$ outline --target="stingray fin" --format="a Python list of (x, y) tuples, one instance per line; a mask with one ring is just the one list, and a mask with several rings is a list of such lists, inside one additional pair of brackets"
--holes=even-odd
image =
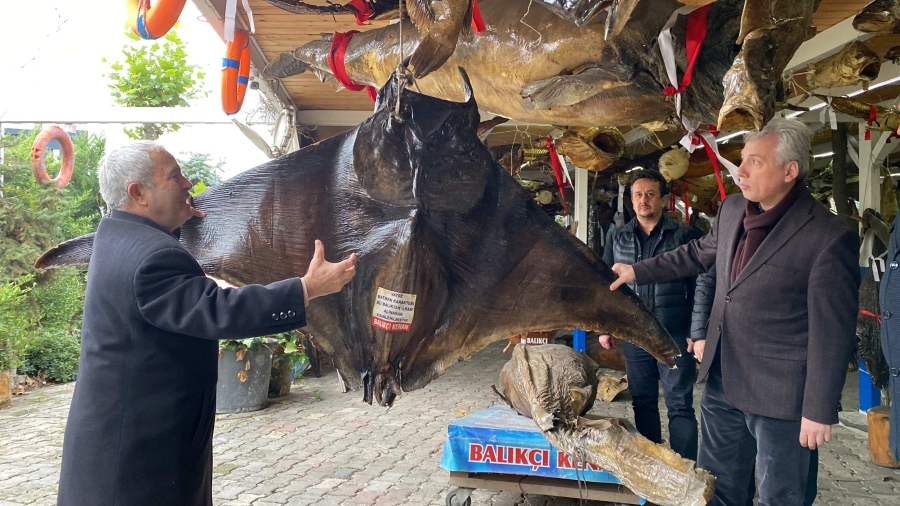
[(272, 61), (267, 64), (262, 73), (263, 77), (267, 79), (284, 78), (303, 73), (309, 68), (308, 64), (296, 58), (291, 50), (281, 53), (277, 59)]
[(421, 34), (424, 33), (433, 26), (436, 20), (435, 13), (431, 6), (431, 0), (406, 0), (405, 3), (406, 10), (409, 17)]
[(420, 43), (412, 55), (410, 61), (410, 65), (413, 69), (414, 76), (418, 79), (426, 76), (439, 68), (448, 60), (455, 50), (456, 46), (456, 39), (451, 41), (437, 34), (429, 33), (423, 37)]
[(590, 98), (604, 91), (631, 84), (625, 75), (617, 72), (598, 68), (591, 68), (577, 74), (552, 77), (524, 84), (520, 93), (522, 98), (530, 101), (536, 109), (548, 109), (573, 105)]
[(91, 233), (62, 243), (44, 253), (35, 263), (35, 268), (48, 269), (52, 269), (66, 266), (81, 265), (86, 265), (89, 263), (95, 234)]

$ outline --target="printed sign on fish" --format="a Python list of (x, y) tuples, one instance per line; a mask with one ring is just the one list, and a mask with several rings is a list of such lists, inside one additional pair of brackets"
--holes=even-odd
[(474, 443), (470, 443), (469, 448), (469, 462), (488, 463), (495, 463), (513, 465), (531, 466), (533, 472), (542, 467), (550, 468), (550, 451), (546, 449), (521, 447)]
[(377, 328), (390, 332), (409, 332), (414, 315), (416, 299), (416, 295), (392, 291), (379, 287), (376, 294), (376, 298), (373, 310), (372, 325)]
[(534, 337), (526, 336), (525, 340), (525, 344), (530, 345), (544, 345), (549, 343), (549, 338), (545, 337)]

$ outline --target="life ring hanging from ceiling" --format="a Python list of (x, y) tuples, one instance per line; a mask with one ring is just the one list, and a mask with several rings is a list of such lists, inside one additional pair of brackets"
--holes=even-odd
[[(62, 128), (55, 126), (45, 126), (37, 136), (32, 146), (31, 155), (31, 166), (34, 177), (39, 183), (55, 183), (58, 189), (64, 188), (71, 179), (74, 167), (74, 146), (70, 137)], [(45, 166), (45, 151), (51, 140), (57, 140), (61, 146), (62, 156), (60, 172), (55, 178), (50, 179)]]
[(134, 33), (145, 40), (153, 40), (164, 36), (176, 23), (184, 7), (186, 0), (156, 0), (151, 8), (150, 0), (127, 0), (128, 23)]
[(235, 114), (240, 111), (249, 82), (250, 64), (250, 57), (249, 38), (247, 33), (237, 29), (234, 34), (234, 40), (226, 43), (226, 54), (222, 66), (221, 97), (223, 111), (229, 115)]

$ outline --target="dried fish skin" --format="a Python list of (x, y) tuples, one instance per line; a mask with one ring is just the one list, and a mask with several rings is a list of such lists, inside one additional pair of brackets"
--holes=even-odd
[(900, 0), (875, 0), (862, 9), (854, 18), (852, 22), (853, 27), (858, 31), (865, 33), (878, 34), (895, 34), (900, 33)]
[(596, 363), (586, 356), (565, 346), (557, 345), (528, 346), (520, 343), (513, 350), (510, 361), (501, 369), (500, 380), (504, 399), (518, 412), (533, 419), (549, 442), (578, 461), (596, 464), (609, 472), (635, 493), (652, 502), (664, 506), (704, 506), (713, 496), (715, 478), (707, 471), (697, 468), (695, 462), (682, 457), (666, 446), (654, 443), (639, 435), (632, 435), (614, 419), (590, 420), (579, 416), (587, 411), (593, 403), (597, 388)]
[(881, 58), (865, 44), (859, 41), (853, 41), (845, 46), (839, 52), (813, 64), (807, 65), (807, 71), (811, 73), (807, 78), (808, 89), (819, 88), (828, 88), (854, 85), (863, 82), (863, 87), (867, 88), (869, 82), (878, 76), (881, 66)]

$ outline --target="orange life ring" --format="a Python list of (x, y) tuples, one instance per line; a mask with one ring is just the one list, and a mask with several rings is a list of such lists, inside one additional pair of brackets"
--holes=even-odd
[[(31, 164), (33, 175), (38, 182), (54, 182), (59, 189), (66, 187), (72, 177), (74, 166), (74, 146), (70, 137), (64, 130), (57, 126), (47, 126), (38, 134), (33, 144), (31, 154)], [(49, 142), (54, 139), (58, 141), (62, 150), (62, 165), (59, 173), (55, 178), (51, 179), (46, 171), (44, 154)]]
[(222, 106), (225, 113), (231, 115), (240, 111), (249, 82), (250, 60), (249, 38), (246, 32), (237, 29), (234, 34), (234, 40), (226, 43), (226, 55), (223, 59), (222, 70), (221, 93)]
[(176, 23), (184, 7), (186, 0), (156, 0), (152, 8), (149, 0), (127, 0), (128, 23), (134, 33), (145, 40), (153, 40), (164, 36)]

